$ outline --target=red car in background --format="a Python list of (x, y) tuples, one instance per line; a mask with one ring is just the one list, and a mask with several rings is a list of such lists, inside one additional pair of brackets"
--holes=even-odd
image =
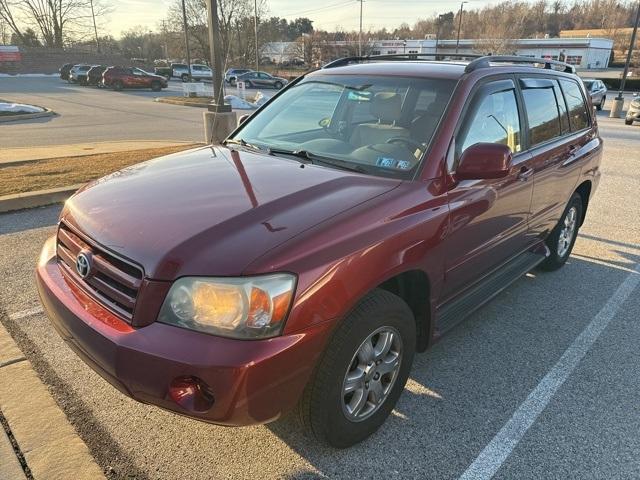
[(296, 79), (246, 120), (221, 145), (192, 150), (136, 165), (87, 185), (65, 203), (57, 232), (45, 244), (36, 273), (42, 303), (57, 330), (82, 359), (121, 391), (137, 400), (205, 421), (231, 426), (270, 422), (297, 406), (304, 424), (317, 438), (339, 448), (361, 441), (381, 426), (402, 394), (416, 352), (424, 351), (446, 332), (531, 269), (557, 270), (567, 261), (600, 178), (602, 142), (589, 95), (569, 64), (522, 57), (481, 57), (468, 63), (421, 61), (404, 56), (345, 58)]
[(114, 66), (106, 69), (102, 76), (102, 81), (104, 86), (119, 91), (125, 88), (149, 88), (154, 91), (160, 91), (168, 86), (167, 80), (162, 76), (150, 73), (135, 67), (120, 67)]

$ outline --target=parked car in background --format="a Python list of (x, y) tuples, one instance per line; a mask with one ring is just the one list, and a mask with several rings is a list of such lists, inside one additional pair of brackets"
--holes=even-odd
[(97, 86), (102, 83), (102, 77), (104, 72), (108, 67), (104, 65), (94, 65), (87, 71), (86, 75), (87, 83), (88, 85)]
[(245, 68), (231, 68), (226, 71), (224, 79), (228, 84), (235, 85), (237, 77), (240, 75), (250, 72), (254, 71), (253, 70)]
[(74, 65), (75, 64), (68, 63), (66, 64), (65, 64), (59, 69), (60, 77), (63, 80), (69, 80), (70, 71)]
[(634, 121), (640, 121), (640, 94), (634, 94), (634, 97), (626, 114), (625, 119), (625, 123), (628, 125), (632, 125)]
[(92, 65), (81, 64), (71, 67), (68, 80), (71, 84), (72, 83), (86, 84), (87, 80), (87, 74), (88, 70), (92, 67)]
[[(212, 80), (213, 74), (212, 70), (206, 65), (198, 64), (191, 64), (191, 75), (192, 79), (196, 81), (205, 80)], [(189, 78), (189, 71), (187, 65), (183, 64), (172, 64), (172, 73), (173, 77), (180, 78), (183, 82), (187, 82)]]
[(109, 67), (104, 72), (102, 81), (104, 86), (119, 91), (125, 88), (150, 88), (154, 91), (158, 91), (168, 86), (168, 82), (166, 78), (162, 76), (150, 73), (135, 67)]
[(288, 83), (288, 80), (280, 77), (276, 77), (264, 72), (258, 72), (253, 71), (237, 76), (236, 82), (242, 81), (247, 88), (260, 87), (270, 87), (280, 89)]
[[(304, 425), (317, 439), (339, 448), (364, 440), (383, 424), (403, 392), (416, 352), (424, 351), (467, 316), (535, 267), (556, 271), (567, 262), (601, 176), (602, 139), (583, 84), (567, 64), (523, 56), (516, 65), (511, 57), (489, 56), (469, 62), (370, 61), (370, 57), (342, 59), (304, 76), (243, 122), (224, 142), (158, 159), (90, 183), (66, 201), (55, 234), (46, 241), (37, 268), (37, 284), (43, 306), (57, 331), (88, 365), (127, 396), (200, 420), (229, 426), (272, 422), (296, 407)], [(546, 278), (561, 288), (574, 278), (571, 274)], [(539, 295), (535, 287), (522, 295)]]
[(607, 88), (605, 84), (601, 80), (586, 78), (583, 81), (592, 101), (592, 103), (596, 108), (598, 110), (602, 110), (606, 100)]

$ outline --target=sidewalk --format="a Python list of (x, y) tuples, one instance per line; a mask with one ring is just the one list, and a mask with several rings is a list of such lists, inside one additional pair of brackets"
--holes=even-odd
[(125, 152), (128, 151), (167, 147), (179, 145), (189, 145), (195, 142), (173, 141), (149, 141), (135, 140), (133, 141), (120, 141), (100, 142), (32, 147), (4, 148), (0, 149), (0, 166), (8, 164), (55, 158), (83, 156), (97, 154)]
[[(0, 480), (23, 480), (27, 478), (26, 470), (30, 478), (37, 480), (59, 479), (96, 480), (105, 479), (104, 474), (91, 455), (87, 447), (70, 423), (47, 389), (4, 327), (0, 323), (0, 416), (3, 420), (0, 424)], [(15, 445), (9, 440), (9, 431), (15, 440)]]

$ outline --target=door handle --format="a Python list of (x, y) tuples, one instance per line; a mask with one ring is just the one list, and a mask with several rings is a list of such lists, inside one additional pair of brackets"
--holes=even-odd
[(578, 151), (580, 147), (573, 145), (569, 147), (568, 152), (570, 156), (571, 156), (575, 155)]
[(523, 166), (520, 171), (517, 177), (519, 180), (524, 182), (529, 180), (529, 178), (533, 176), (534, 170), (531, 168), (525, 167)]

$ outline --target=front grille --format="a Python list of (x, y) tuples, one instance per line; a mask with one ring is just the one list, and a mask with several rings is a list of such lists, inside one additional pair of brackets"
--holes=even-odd
[[(58, 262), (64, 274), (71, 279), (100, 303), (130, 323), (132, 319), (137, 296), (143, 277), (143, 272), (141, 268), (108, 252), (90, 240), (73, 231), (67, 224), (61, 223), (58, 230), (57, 241), (57, 252)], [(83, 277), (76, 266), (79, 253), (84, 253), (86, 257), (90, 259), (89, 273)]]

